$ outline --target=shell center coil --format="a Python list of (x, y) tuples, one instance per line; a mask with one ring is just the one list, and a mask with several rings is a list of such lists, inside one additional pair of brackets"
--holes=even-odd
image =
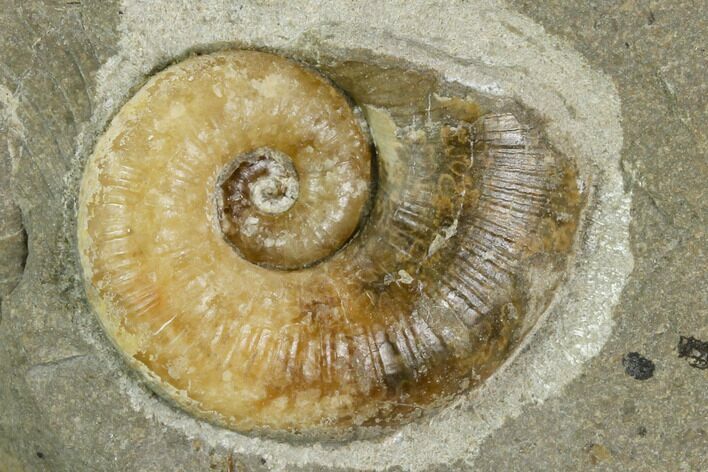
[(237, 157), (226, 169), (219, 181), (222, 208), (232, 221), (236, 221), (238, 217), (238, 209), (252, 204), (258, 211), (269, 214), (278, 214), (289, 210), (295, 202), (299, 193), (299, 183), (297, 174), (289, 157), (282, 153), (268, 148), (264, 148)]
[[(311, 266), (334, 253), (349, 239), (346, 233), (333, 241), (326, 241), (331, 253), (320, 252), (318, 246), (325, 241), (308, 233), (309, 227), (297, 226), (297, 222), (308, 215), (298, 215), (314, 208), (313, 201), (302, 207), (295, 207), (303, 188), (305, 199), (317, 193), (322, 199), (333, 195), (341, 205), (338, 212), (326, 216), (335, 224), (349, 227), (363, 217), (362, 200), (352, 208), (350, 201), (357, 198), (357, 194), (367, 194), (369, 189), (364, 186), (365, 173), (361, 175), (356, 188), (346, 181), (343, 187), (320, 188), (316, 189), (310, 185), (319, 179), (320, 170), (312, 170), (310, 163), (300, 163), (301, 175), (296, 168), (292, 158), (284, 153), (268, 147), (261, 148), (240, 154), (224, 166), (217, 180), (215, 191), (217, 218), (222, 235), (238, 254), (252, 263), (273, 269), (293, 270)], [(303, 243), (302, 238), (310, 238), (310, 250), (295, 253), (282, 248), (297, 238)], [(301, 186), (302, 178), (307, 179), (305, 186)]]

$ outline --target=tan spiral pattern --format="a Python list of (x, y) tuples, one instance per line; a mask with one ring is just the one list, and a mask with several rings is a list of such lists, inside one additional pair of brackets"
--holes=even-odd
[(79, 245), (89, 297), (113, 342), (161, 393), (193, 413), (240, 430), (342, 430), (357, 425), (390, 424), (406, 420), (423, 407), (437, 404), (493, 373), (528, 328), (526, 313), (543, 307), (554, 287), (529, 281), (529, 268), (560, 267), (573, 239), (579, 205), (572, 166), (542, 143), (541, 136), (510, 113), (489, 113), (473, 123), (451, 118), (403, 134), (385, 110), (369, 106), (363, 115), (337, 89), (319, 74), (281, 57), (260, 52), (234, 51), (191, 58), (156, 75), (123, 107), (97, 145), (85, 171), (80, 200)]

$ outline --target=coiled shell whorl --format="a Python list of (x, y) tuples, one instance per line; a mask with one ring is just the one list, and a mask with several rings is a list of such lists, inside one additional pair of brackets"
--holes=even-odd
[[(436, 106), (419, 111), (368, 103), (355, 91), (347, 90), (361, 110), (320, 74), (276, 55), (250, 51), (232, 51), (190, 58), (155, 75), (117, 114), (89, 160), (82, 184), (79, 215), (79, 246), (89, 298), (114, 344), (157, 390), (190, 412), (242, 431), (349, 431), (353, 426), (388, 425), (408, 420), (427, 406), (439, 405), (488, 376), (505, 360), (550, 300), (575, 234), (580, 206), (573, 163), (546, 146), (540, 132), (521, 122), (519, 110), (484, 113), (468, 103), (466, 116), (459, 115), (459, 100), (435, 96)], [(335, 83), (346, 88), (333, 72)]]

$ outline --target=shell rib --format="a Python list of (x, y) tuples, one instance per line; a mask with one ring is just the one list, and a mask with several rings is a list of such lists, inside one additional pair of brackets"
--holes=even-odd
[[(492, 373), (527, 329), (529, 306), (547, 301), (551, 281), (538, 297), (535, 285), (526, 280), (528, 268), (558, 263), (568, 248), (557, 242), (575, 230), (573, 207), (565, 204), (574, 193), (572, 170), (511, 113), (487, 114), (473, 124), (458, 120), (439, 121), (405, 133), (386, 110), (368, 106), (364, 111), (378, 155), (373, 172), (369, 143), (357, 114), (340, 92), (319, 75), (281, 57), (258, 52), (234, 51), (189, 59), (156, 75), (118, 113), (89, 160), (82, 185), (79, 218), (79, 245), (89, 297), (109, 335), (130, 362), (149, 378), (155, 389), (191, 412), (239, 430), (306, 431), (403, 422), (421, 407), (437, 404)], [(280, 156), (267, 168), (265, 147), (291, 157), (295, 172), (285, 172)], [(235, 250), (229, 230), (248, 240)], [(229, 190), (233, 204), (219, 205), (220, 192)], [(253, 176), (269, 179), (259, 187), (249, 180)], [(225, 183), (233, 170), (239, 169), (231, 187)], [(267, 186), (267, 197), (253, 197)], [(298, 192), (291, 183), (281, 184), (297, 177)]]

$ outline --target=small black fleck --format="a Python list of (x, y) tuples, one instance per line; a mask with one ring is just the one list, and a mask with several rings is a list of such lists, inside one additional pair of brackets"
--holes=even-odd
[(626, 49), (628, 49), (630, 46), (631, 45), (627, 42), (624, 43)]
[(702, 369), (708, 369), (708, 342), (702, 341), (693, 337), (680, 336), (679, 343), (677, 349), (679, 358), (689, 358), (688, 362), (691, 367)]
[(260, 460), (261, 465), (265, 465), (267, 461), (266, 460), (265, 458), (261, 457)]
[(38, 458), (42, 459), (44, 458), (44, 454), (42, 452), (38, 451), (37, 450), (36, 454)]
[(637, 380), (646, 380), (652, 377), (655, 369), (655, 364), (650, 360), (642, 356), (636, 352), (630, 352), (622, 358), (622, 363), (625, 368), (626, 374)]
[(645, 437), (647, 433), (647, 428), (643, 426), (639, 426), (637, 430), (637, 434), (641, 437)]
[(649, 10), (648, 19), (648, 24), (650, 25), (654, 24), (655, 20), (655, 16), (651, 10)]

